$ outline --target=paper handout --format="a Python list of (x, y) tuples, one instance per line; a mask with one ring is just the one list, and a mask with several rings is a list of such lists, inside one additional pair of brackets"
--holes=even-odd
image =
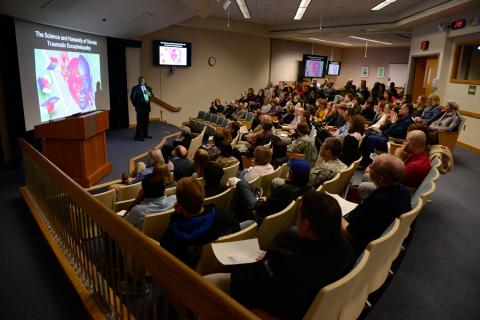
[(221, 243), (212, 243), (212, 248), (215, 255), (221, 264), (225, 265), (232, 265), (250, 263), (256, 262), (256, 258), (258, 257), (261, 252), (257, 238), (245, 240), (237, 241)]
[(331, 194), (327, 192), (324, 192), (327, 194), (333, 197), (339, 204), (341, 208), (342, 212), (342, 216), (344, 216), (350, 212), (357, 207), (358, 204), (353, 202), (348, 201), (336, 194)]

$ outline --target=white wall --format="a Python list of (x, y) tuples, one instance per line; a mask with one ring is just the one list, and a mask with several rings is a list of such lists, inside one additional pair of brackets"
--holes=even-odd
[[(456, 43), (468, 40), (480, 40), (480, 25), (472, 26), (471, 21), (473, 17), (480, 16), (480, 10), (476, 10), (456, 15), (418, 27), (413, 32), (410, 54), (410, 64), (413, 57), (431, 55), (439, 55), (439, 63), (437, 77), (439, 79), (437, 92), (440, 96), (442, 103), (448, 100), (457, 100), (463, 110), (480, 113), (480, 86), (477, 86), (477, 91), (475, 95), (467, 95), (469, 84), (463, 84), (451, 83), (450, 80), (455, 48)], [(459, 141), (474, 147), (480, 149), (480, 119), (473, 117), (465, 116), (466, 120), (466, 129), (461, 131)], [(467, 22), (465, 28), (459, 30), (445, 31), (438, 31), (437, 26), (441, 23), (451, 22), (457, 19), (463, 19), (464, 17)], [(423, 40), (431, 41), (428, 51), (421, 51), (420, 46)]]
[[(367, 80), (367, 86), (371, 89), (375, 82), (385, 83), (388, 87), (389, 81), (389, 68), (390, 64), (404, 64), (408, 63), (409, 51), (409, 47), (372, 47), (367, 49), (367, 56), (365, 59), (365, 48), (345, 48), (343, 52), (342, 69), (337, 81), (340, 86), (343, 86), (348, 79), (353, 79), (355, 84), (359, 85), (361, 80)], [(385, 73), (384, 78), (377, 78), (377, 67), (385, 67)], [(362, 67), (368, 67), (369, 71), (367, 78), (361, 78), (361, 71)]]
[[(239, 98), (242, 90), (252, 87), (256, 90), (267, 86), (269, 75), (270, 51), (270, 38), (242, 34), (177, 26), (173, 26), (141, 37), (143, 42), (140, 54), (140, 71), (152, 88), (155, 96), (159, 97), (169, 104), (182, 108), (181, 112), (175, 113), (163, 110), (163, 119), (173, 124), (179, 125), (189, 117), (196, 116), (199, 110), (205, 110), (217, 96), (224, 101), (228, 101)], [(153, 66), (152, 40), (174, 40), (192, 42), (192, 66), (188, 68), (177, 68), (175, 73), (171, 73), (168, 67)], [(160, 109), (152, 105), (151, 118), (160, 118)], [(218, 62), (212, 67), (207, 63), (210, 56), (214, 56)]]

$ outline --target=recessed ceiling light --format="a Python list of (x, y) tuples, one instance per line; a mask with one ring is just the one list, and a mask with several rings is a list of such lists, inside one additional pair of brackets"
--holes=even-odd
[(242, 13), (243, 17), (246, 19), (250, 19), (251, 17), (250, 13), (246, 4), (245, 0), (236, 0), (236, 2), (239, 8)]
[(314, 38), (307, 38), (310, 40), (322, 42), (336, 44), (342, 45), (346, 45), (350, 46), (353, 44), (341, 42), (335, 41), (326, 40), (322, 39)]
[(376, 11), (380, 10), (394, 2), (398, 0), (386, 0), (382, 2), (376, 6), (371, 9), (372, 11)]
[(391, 43), (380, 41), (375, 40), (366, 38), (359, 37), (353, 36), (349, 36), (349, 38), (360, 40), (376, 43), (390, 45), (392, 45), (392, 43)]
[(303, 16), (311, 1), (312, 0), (301, 0), (301, 1), (298, 8), (294, 18), (294, 20), (301, 20)]

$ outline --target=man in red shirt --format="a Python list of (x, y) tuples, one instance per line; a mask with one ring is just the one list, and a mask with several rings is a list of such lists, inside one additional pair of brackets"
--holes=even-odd
[[(407, 135), (404, 145), (395, 151), (395, 155), (404, 161), (405, 167), (405, 174), (401, 182), (406, 187), (412, 190), (418, 188), (431, 169), (431, 163), (427, 148), (427, 139), (425, 133), (419, 130), (412, 130)], [(376, 188), (375, 184), (371, 183), (367, 167), (366, 173), (363, 178), (363, 182), (358, 186), (358, 194), (362, 200), (366, 199)]]

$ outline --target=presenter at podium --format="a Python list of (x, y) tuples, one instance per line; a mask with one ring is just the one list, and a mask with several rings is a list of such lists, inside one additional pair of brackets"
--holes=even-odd
[(153, 137), (148, 135), (149, 114), (151, 110), (150, 105), (150, 100), (153, 95), (151, 88), (145, 84), (145, 77), (139, 77), (138, 81), (138, 85), (134, 86), (131, 91), (130, 99), (135, 108), (137, 116), (137, 122), (135, 135), (134, 139), (138, 141), (144, 141), (145, 138), (151, 138)]

